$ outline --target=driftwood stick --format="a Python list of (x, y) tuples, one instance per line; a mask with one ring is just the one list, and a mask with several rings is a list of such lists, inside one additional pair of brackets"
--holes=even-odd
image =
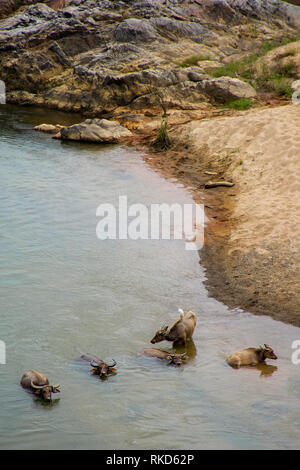
[(205, 188), (225, 187), (230, 187), (234, 186), (234, 183), (225, 181), (210, 181), (206, 183), (205, 184)]

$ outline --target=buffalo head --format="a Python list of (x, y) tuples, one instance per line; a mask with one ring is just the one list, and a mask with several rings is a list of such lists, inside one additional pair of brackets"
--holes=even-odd
[(117, 364), (115, 360), (113, 360), (113, 364), (110, 365), (104, 362), (105, 361), (97, 362), (92, 362), (90, 363), (93, 368), (93, 372), (101, 377), (107, 377), (110, 372), (113, 372), (115, 365)]
[(170, 364), (173, 364), (177, 366), (178, 366), (182, 365), (182, 361), (188, 359), (188, 357), (186, 353), (182, 353), (184, 354), (169, 354), (166, 359), (170, 361), (169, 365)]
[(41, 385), (43, 386), (35, 385), (31, 380), (31, 387), (35, 394), (39, 396), (45, 401), (51, 401), (52, 393), (60, 393), (59, 389), (60, 385), (59, 384), (55, 385)]

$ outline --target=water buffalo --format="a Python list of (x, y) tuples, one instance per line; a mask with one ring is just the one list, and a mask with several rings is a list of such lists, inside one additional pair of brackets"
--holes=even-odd
[(22, 387), (32, 391), (36, 395), (40, 397), (46, 401), (51, 401), (51, 397), (52, 393), (59, 393), (60, 391), (59, 389), (60, 385), (50, 385), (47, 376), (37, 371), (29, 370), (22, 376), (20, 384), (22, 385)]
[(259, 364), (264, 362), (267, 358), (276, 360), (277, 358), (272, 348), (268, 344), (263, 344), (265, 345), (258, 348), (248, 348), (235, 353), (229, 356), (226, 361), (231, 367), (238, 368), (244, 366), (255, 366)]
[(177, 366), (181, 365), (183, 360), (188, 359), (188, 357), (186, 353), (180, 354), (173, 354), (166, 351), (161, 350), (154, 348), (146, 348), (141, 351), (141, 355), (148, 357), (153, 357), (169, 361), (169, 364), (173, 364)]
[(103, 378), (108, 376), (108, 374), (114, 372), (115, 370), (114, 368), (116, 364), (117, 364), (115, 360), (113, 360), (113, 364), (110, 365), (105, 362), (101, 359), (98, 356), (89, 354), (81, 355), (81, 359), (85, 360), (90, 362), (90, 364), (93, 368), (93, 372)]
[(156, 332), (155, 336), (152, 338), (151, 343), (154, 344), (163, 340), (172, 341), (174, 347), (181, 345), (185, 345), (187, 341), (191, 339), (196, 325), (197, 319), (196, 315), (192, 311), (188, 311), (184, 312), (180, 309), (180, 317), (169, 330), (167, 325)]

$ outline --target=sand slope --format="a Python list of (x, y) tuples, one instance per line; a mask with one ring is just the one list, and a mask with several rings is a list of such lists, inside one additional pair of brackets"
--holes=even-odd
[(244, 306), (257, 312), (270, 314), (281, 320), (288, 321), (300, 325), (300, 249), (300, 105), (291, 105), (273, 108), (253, 110), (230, 117), (217, 118), (206, 121), (195, 121), (181, 128), (180, 139), (189, 140), (192, 151), (208, 162), (211, 168), (220, 169), (220, 165), (226, 168), (223, 178), (235, 181), (232, 216), (233, 224), (226, 245), (226, 253), (221, 267), (223, 274), (220, 278), (216, 289), (220, 292), (226, 282), (227, 293), (231, 292), (236, 301), (228, 303)]

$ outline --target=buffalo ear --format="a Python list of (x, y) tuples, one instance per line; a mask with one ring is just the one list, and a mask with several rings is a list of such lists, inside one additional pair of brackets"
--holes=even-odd
[(168, 326), (165, 326), (163, 329), (164, 332), (168, 330)]
[(266, 344), (264, 344), (264, 346), (266, 349), (270, 348), (270, 346)]

